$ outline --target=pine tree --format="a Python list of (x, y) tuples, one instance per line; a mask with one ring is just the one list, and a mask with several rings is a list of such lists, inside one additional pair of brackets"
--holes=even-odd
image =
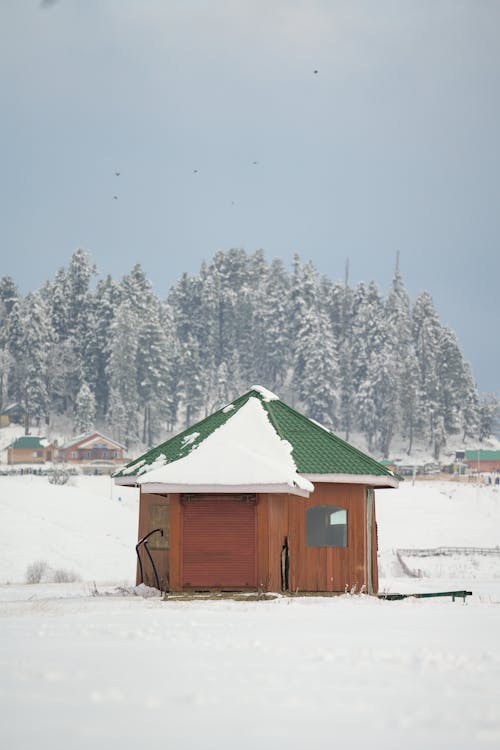
[(107, 419), (118, 441), (128, 446), (139, 439), (138, 418), (138, 411), (139, 397), (137, 391), (135, 365), (138, 346), (138, 334), (137, 317), (134, 312), (129, 301), (125, 299), (118, 308), (115, 319), (111, 327), (110, 355), (108, 365), (108, 372), (110, 392)]
[[(390, 430), (391, 434), (412, 433), (414, 421), (414, 416), (408, 411), (414, 399), (415, 385), (407, 379), (416, 376), (418, 370), (412, 371), (408, 367), (413, 351), (412, 328), (409, 295), (404, 285), (399, 266), (399, 252), (391, 288), (388, 293), (385, 303), (385, 344), (384, 348), (385, 356), (389, 361), (387, 365), (388, 370), (387, 376), (391, 382), (392, 400), (389, 404), (392, 422), (391, 426), (387, 425), (384, 431)], [(383, 453), (388, 456), (390, 443), (385, 442)], [(408, 388), (412, 395), (408, 398)]]
[(43, 418), (48, 418), (49, 411), (47, 382), (48, 358), (48, 345), (51, 339), (49, 320), (40, 293), (29, 294), (24, 302), (23, 336), (21, 345), (23, 354), (19, 357), (21, 364), (21, 380), (22, 398), (26, 417), (25, 428), (28, 435), (33, 421), (38, 428)]
[(480, 442), (492, 434), (494, 425), (500, 413), (500, 405), (496, 394), (484, 394), (481, 400), (479, 410), (479, 428), (478, 435)]
[(143, 415), (142, 442), (151, 446), (159, 436), (162, 425), (166, 421), (167, 405), (165, 399), (169, 376), (169, 363), (166, 336), (160, 321), (159, 303), (152, 297), (150, 307), (147, 313), (147, 317), (139, 327), (136, 359), (137, 387), (139, 406)]
[(420, 380), (419, 387), (421, 412), (418, 416), (418, 421), (421, 426), (421, 436), (436, 450), (435, 439), (441, 440), (441, 429), (437, 422), (438, 417), (442, 416), (440, 406), (438, 362), (438, 355), (441, 327), (430, 295), (425, 291), (417, 299), (414, 306), (412, 316), (413, 336)]
[(272, 390), (278, 388), (284, 383), (288, 369), (291, 365), (292, 359), (292, 348), (290, 344), (288, 301), (290, 285), (283, 264), (280, 260), (274, 260), (262, 282), (262, 292), (259, 296), (258, 303), (258, 312), (255, 317), (256, 343), (255, 357), (257, 374), (256, 380), (263, 383)]
[(94, 429), (96, 412), (96, 403), (94, 395), (91, 391), (87, 383), (83, 382), (78, 393), (75, 404), (75, 411), (74, 426), (76, 434), (82, 434), (87, 433)]

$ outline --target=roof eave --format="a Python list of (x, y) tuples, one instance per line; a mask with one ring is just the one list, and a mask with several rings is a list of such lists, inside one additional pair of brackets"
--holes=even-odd
[[(285, 483), (281, 484), (244, 484), (232, 485), (210, 484), (182, 484), (151, 482), (142, 482), (140, 485), (142, 491), (146, 493), (158, 494), (177, 493), (189, 493), (242, 494), (266, 493), (275, 494), (288, 494), (306, 498), (310, 497), (310, 492), (298, 487), (293, 487)], [(137, 477), (134, 481), (127, 481), (126, 484), (137, 484)], [(120, 477), (114, 480), (118, 484), (122, 484)]]
[(303, 477), (314, 483), (330, 483), (353, 484), (361, 484), (381, 488), (398, 488), (399, 484), (399, 480), (394, 476), (381, 475), (335, 474), (312, 474), (300, 473)]

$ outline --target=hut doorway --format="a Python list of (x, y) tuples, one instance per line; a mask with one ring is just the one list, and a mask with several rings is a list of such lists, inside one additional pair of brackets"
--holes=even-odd
[(233, 589), (256, 588), (257, 582), (256, 557), (256, 496), (232, 495), (191, 495), (181, 497), (182, 510), (182, 588), (213, 589)]

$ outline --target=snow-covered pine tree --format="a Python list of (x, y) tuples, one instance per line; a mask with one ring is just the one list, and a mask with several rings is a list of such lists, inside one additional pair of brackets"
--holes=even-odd
[(150, 446), (159, 438), (162, 427), (166, 422), (167, 404), (165, 398), (168, 384), (170, 363), (166, 335), (160, 320), (160, 304), (155, 298), (151, 298), (151, 303), (146, 317), (139, 326), (137, 350), (135, 366), (137, 375), (137, 391), (139, 399), (139, 407), (142, 412), (142, 442)]
[(261, 284), (261, 290), (257, 302), (259, 308), (255, 316), (256, 341), (258, 342), (255, 353), (257, 375), (256, 380), (265, 384), (272, 390), (277, 389), (283, 384), (292, 361), (292, 347), (290, 339), (289, 304), (289, 295), (290, 285), (289, 280), (281, 260), (275, 259), (271, 264)]
[(161, 304), (159, 309), (160, 323), (166, 339), (166, 349), (168, 357), (169, 365), (167, 373), (167, 381), (161, 395), (161, 399), (165, 409), (165, 413), (166, 427), (168, 431), (172, 431), (178, 419), (178, 409), (181, 398), (182, 390), (182, 361), (181, 346), (175, 331), (174, 317), (171, 306), (167, 304)]
[(25, 415), (25, 433), (29, 435), (31, 423), (35, 423), (38, 429), (42, 420), (49, 417), (47, 378), (48, 361), (49, 351), (48, 344), (51, 339), (50, 325), (47, 312), (40, 294), (36, 292), (27, 296), (23, 304), (24, 311), (23, 322), (24, 327), (21, 346), (22, 353), (19, 358), (22, 365), (20, 382)]
[(134, 365), (136, 361), (138, 344), (138, 324), (137, 317), (129, 300), (125, 299), (120, 305), (110, 329), (110, 355), (107, 369), (108, 373), (110, 393), (107, 420), (117, 440), (127, 446), (139, 440), (138, 417), (138, 409), (139, 397), (137, 391), (136, 373)]
[(182, 346), (182, 382), (183, 398), (185, 409), (185, 426), (187, 427), (194, 421), (201, 416), (204, 403), (203, 380), (203, 372), (200, 361), (198, 344), (194, 337), (189, 335), (186, 342)]
[(108, 275), (98, 282), (92, 300), (92, 310), (95, 328), (95, 344), (97, 355), (95, 366), (96, 370), (95, 379), (95, 392), (97, 413), (102, 420), (108, 411), (109, 391), (108, 366), (110, 354), (110, 345), (111, 341), (110, 330), (124, 293), (122, 287)]
[(479, 411), (479, 426), (478, 435), (480, 442), (492, 434), (495, 423), (500, 413), (500, 404), (496, 395), (492, 393), (484, 394), (480, 402)]
[(352, 368), (353, 304), (353, 292), (348, 283), (348, 262), (346, 262), (346, 270), (344, 283), (337, 282), (333, 284), (323, 281), (325, 299), (333, 336), (337, 348), (338, 378), (338, 408), (339, 426), (343, 433), (346, 440), (349, 440), (354, 417), (353, 408), (356, 394), (353, 385)]
[(415, 351), (420, 379), (419, 388), (420, 397), (419, 401), (420, 411), (417, 421), (421, 427), (421, 437), (431, 445), (435, 453), (441, 439), (441, 429), (437, 421), (439, 416), (442, 416), (441, 409), (439, 387), (438, 356), (441, 328), (433, 303), (431, 295), (427, 292), (423, 292), (416, 299), (412, 313), (412, 323)]
[(292, 291), (292, 325), (296, 335), (294, 371), (294, 381), (299, 398), (305, 408), (308, 415), (330, 428), (336, 423), (337, 391), (337, 358), (335, 345), (326, 311), (322, 308), (317, 277), (314, 267), (309, 263), (301, 267), (297, 257), (295, 264)]
[(89, 432), (94, 429), (95, 425), (96, 409), (96, 400), (88, 384), (84, 381), (81, 386), (76, 398), (74, 420), (74, 434), (84, 434)]
[[(406, 418), (413, 422), (413, 416), (407, 412), (413, 397), (414, 386), (405, 379), (412, 374), (409, 370), (408, 365), (413, 351), (412, 328), (409, 296), (404, 284), (399, 267), (399, 254), (398, 252), (395, 271), (391, 286), (385, 301), (385, 343), (384, 350), (386, 360), (387, 374), (391, 382), (392, 398), (390, 405), (390, 412), (392, 416), (392, 425), (390, 429), (392, 434), (410, 433), (413, 428), (403, 422)], [(388, 456), (390, 443), (383, 440), (384, 446), (383, 454)], [(408, 388), (413, 392), (409, 399), (405, 392)], [(388, 424), (383, 431), (387, 433)]]
[(378, 286), (372, 281), (367, 287), (362, 281), (355, 290), (353, 300), (353, 311), (351, 345), (351, 360), (352, 384), (354, 396), (354, 423), (356, 427), (364, 432), (371, 450), (376, 437), (378, 408), (374, 383), (378, 376), (376, 369), (376, 363), (380, 362), (379, 355), (384, 345), (386, 336), (384, 325), (384, 307)]
[(16, 286), (11, 277), (5, 276), (0, 279), (0, 410), (6, 405), (9, 400), (9, 380), (15, 364), (15, 360), (9, 346), (9, 319), (12, 313), (13, 307), (19, 303), (19, 294)]

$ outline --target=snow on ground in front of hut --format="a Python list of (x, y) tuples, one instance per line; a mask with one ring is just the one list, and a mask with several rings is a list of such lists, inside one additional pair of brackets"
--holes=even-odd
[[(399, 490), (376, 491), (383, 589), (398, 591), (469, 589), (475, 593), (465, 604), (447, 599), (414, 599), (392, 602), (361, 596), (279, 598), (272, 601), (163, 601), (131, 586), (135, 569), (134, 548), (137, 524), (137, 504), (131, 489), (112, 488), (108, 477), (76, 477), (76, 486), (53, 487), (42, 477), (0, 477), (0, 581), (18, 581), (0, 586), (0, 708), (2, 747), (26, 750), (30, 748), (128, 750), (162, 744), (177, 748), (302, 748), (307, 745), (390, 748), (497, 748), (500, 743), (500, 576), (498, 556), (473, 555), (444, 558), (419, 558), (427, 575), (417, 579), (403, 575), (395, 553), (400, 548), (450, 546), (494, 547), (500, 543), (500, 494), (493, 488), (440, 482), (404, 483)], [(40, 556), (54, 567), (77, 567), (82, 578), (79, 583), (23, 585), (25, 566)], [(416, 559), (403, 558), (412, 569)]]

